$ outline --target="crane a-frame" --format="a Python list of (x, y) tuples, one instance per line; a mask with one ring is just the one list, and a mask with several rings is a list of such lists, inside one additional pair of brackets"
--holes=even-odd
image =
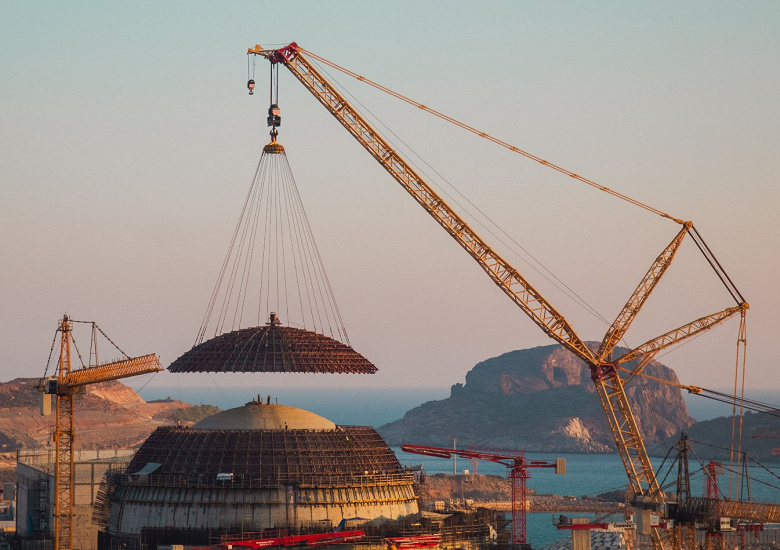
[[(163, 370), (156, 354), (151, 354), (83, 368), (71, 371), (72, 320), (65, 314), (59, 323), (57, 330), (60, 334), (60, 351), (57, 376), (42, 380), (39, 389), (44, 392), (44, 399), (53, 394), (56, 398), (55, 427), (54, 431), (55, 451), (54, 533), (55, 550), (73, 550), (74, 468), (73, 452), (76, 436), (74, 425), (74, 416), (73, 403), (76, 392), (87, 385), (156, 372)], [(97, 364), (97, 353), (94, 360)]]
[[(662, 350), (709, 329), (740, 313), (742, 335), (748, 305), (691, 223), (662, 214), (681, 225), (680, 231), (655, 260), (605, 335), (597, 350), (592, 349), (580, 338), (567, 320), (521, 274), (486, 243), (379, 134), (314, 66), (304, 53), (309, 54), (294, 42), (280, 49), (265, 49), (258, 45), (248, 49), (248, 55), (258, 55), (267, 59), (274, 65), (283, 64), (292, 74), (390, 174), (471, 256), (503, 292), (536, 324), (549, 336), (585, 362), (590, 368), (591, 376), (627, 474), (638, 507), (663, 512), (664, 499), (624, 389), (626, 382), (641, 372)], [(613, 352), (672, 262), (685, 236), (690, 236), (708, 260), (737, 304), (678, 327), (647, 342), (617, 358), (612, 357)], [(666, 530), (652, 528), (654, 546), (659, 549), (671, 546)], [(627, 378), (620, 378), (621, 364), (638, 361)]]

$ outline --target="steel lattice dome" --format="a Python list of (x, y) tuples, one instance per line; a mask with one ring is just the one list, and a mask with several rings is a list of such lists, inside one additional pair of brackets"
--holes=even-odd
[(179, 373), (192, 372), (272, 372), (373, 374), (378, 370), (373, 364), (351, 347), (329, 337), (307, 330), (281, 325), (273, 315), (271, 322), (264, 326), (242, 329), (217, 336), (194, 347), (174, 361), (167, 369), (171, 372)]

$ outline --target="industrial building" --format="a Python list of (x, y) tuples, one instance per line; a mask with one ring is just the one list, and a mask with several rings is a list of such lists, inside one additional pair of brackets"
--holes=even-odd
[[(55, 493), (54, 468), (56, 456), (54, 450), (18, 450), (17, 455), (17, 501), (16, 532), (25, 542), (25, 548), (45, 548), (51, 546), (54, 535), (54, 505)], [(106, 472), (110, 469), (122, 468), (128, 464), (135, 450), (127, 449), (107, 450), (79, 450), (74, 453), (74, 543), (80, 550), (93, 550), (97, 548), (97, 528), (92, 522), (93, 507)]]
[(218, 534), (274, 529), (330, 531), (343, 520), (359, 517), (361, 522), (381, 523), (418, 513), (413, 474), (405, 472), (392, 451), (372, 427), (339, 426), (320, 416), (297, 408), (257, 400), (205, 419), (192, 427), (160, 427), (141, 446), (125, 470), (114, 472), (96, 517), (102, 524), (101, 548), (136, 548), (166, 544), (207, 544)]

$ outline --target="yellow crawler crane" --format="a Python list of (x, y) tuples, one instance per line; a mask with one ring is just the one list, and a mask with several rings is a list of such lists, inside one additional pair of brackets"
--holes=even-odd
[[(620, 194), (463, 124), (355, 74), (305, 50), (293, 42), (283, 48), (272, 50), (257, 46), (248, 49), (248, 54), (264, 57), (274, 66), (283, 64), (380, 164), (471, 256), (506, 295), (512, 300), (549, 336), (589, 365), (593, 381), (628, 477), (645, 531), (651, 534), (654, 548), (661, 550), (679, 546), (668, 530), (650, 524), (651, 511), (665, 518), (665, 500), (643, 442), (642, 437), (623, 386), (646, 367), (660, 351), (706, 331), (736, 315), (741, 314), (739, 344), (744, 353), (745, 316), (749, 306), (718, 262), (691, 222), (678, 219)], [(673, 221), (681, 226), (679, 233), (656, 259), (608, 330), (597, 350), (589, 348), (563, 316), (511, 265), (490, 247), (377, 132), (314, 66), (307, 55), (465, 129), (567, 175)], [(681, 326), (651, 340), (615, 359), (611, 355), (672, 262), (685, 236), (690, 236), (717, 274), (734, 300), (735, 305)], [(631, 361), (638, 361), (631, 370), (620, 366)], [(702, 388), (681, 386), (692, 392), (700, 393)], [(254, 81), (250, 80), (249, 89), (252, 94)], [(628, 373), (625, 379), (620, 377), (620, 371)]]
[(40, 389), (47, 395), (56, 395), (55, 428), (54, 432), (55, 448), (55, 471), (54, 526), (55, 550), (73, 550), (72, 530), (74, 499), (74, 467), (73, 450), (75, 443), (74, 414), (73, 403), (76, 392), (87, 385), (156, 372), (163, 370), (156, 354), (150, 354), (71, 371), (72, 320), (65, 314), (60, 322), (57, 330), (60, 334), (60, 351), (57, 376), (43, 380)]

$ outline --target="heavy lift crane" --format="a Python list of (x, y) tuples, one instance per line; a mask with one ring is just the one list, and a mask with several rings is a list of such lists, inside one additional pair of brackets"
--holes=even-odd
[(465, 449), (461, 450), (436, 447), (404, 444), (400, 447), (403, 452), (412, 453), (446, 459), (456, 456), (473, 460), (485, 460), (501, 464), (510, 469), (509, 477), (511, 482), (512, 524), (512, 544), (521, 549), (527, 548), (527, 522), (526, 505), (527, 485), (526, 481), (530, 476), (527, 471), (530, 468), (553, 468), (556, 474), (566, 474), (566, 464), (565, 459), (559, 458), (554, 461), (528, 460), (522, 453), (495, 452)]
[[(98, 364), (96, 339), (93, 338), (95, 349), (95, 365), (75, 370), (71, 370), (72, 321), (66, 313), (59, 323), (57, 331), (60, 335), (60, 351), (57, 376), (42, 379), (37, 389), (44, 393), (44, 400), (54, 394), (56, 401), (54, 438), (55, 443), (54, 550), (73, 550), (74, 466), (73, 450), (75, 443), (74, 414), (73, 403), (75, 394), (87, 385), (156, 372), (163, 370), (156, 354), (151, 354), (102, 364)], [(46, 400), (41, 412), (46, 413)], [(98, 328), (96, 324), (92, 323), (93, 331)]]
[[(534, 160), (668, 218), (681, 225), (680, 231), (655, 260), (608, 330), (597, 349), (591, 349), (578, 335), (566, 319), (511, 265), (489, 246), (378, 133), (313, 65), (306, 55), (331, 64), (294, 43), (278, 49), (249, 48), (247, 54), (265, 57), (273, 66), (284, 65), (377, 161), (472, 257), (505, 294), (550, 337), (587, 364), (635, 497), (634, 505), (640, 509), (640, 517), (649, 518), (651, 510), (664, 514), (664, 499), (624, 389), (626, 383), (641, 373), (660, 351), (712, 328), (737, 314), (741, 315), (740, 340), (744, 346), (745, 320), (748, 305), (694, 227), (692, 222), (680, 220), (644, 205), (488, 136), (421, 105), (416, 105)], [(612, 358), (614, 350), (665, 273), (686, 236), (690, 236), (715, 271), (737, 305), (695, 320), (650, 340), (617, 358)], [(650, 527), (654, 548), (661, 550), (672, 546), (669, 533), (657, 527)], [(700, 393), (702, 388), (689, 386), (688, 391)], [(636, 360), (633, 370), (622, 366)], [(620, 371), (629, 373), (621, 379)], [(250, 81), (250, 94), (255, 82)]]

